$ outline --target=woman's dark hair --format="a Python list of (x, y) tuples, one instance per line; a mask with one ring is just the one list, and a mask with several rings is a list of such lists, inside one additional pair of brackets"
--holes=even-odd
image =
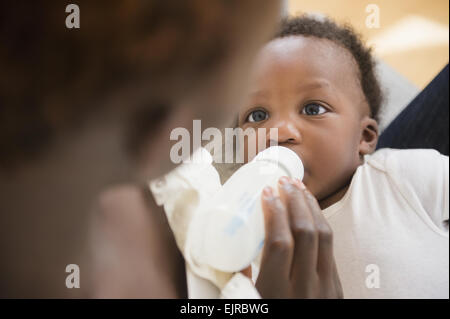
[[(185, 91), (201, 83), (199, 79), (222, 61), (231, 47), (231, 31), (238, 17), (240, 22), (245, 12), (234, 13), (239, 1), (162, 1), (156, 0), (134, 1), (111, 0), (106, 3), (87, 0), (75, 1), (80, 9), (80, 29), (67, 29), (65, 22), (67, 16), (66, 7), (71, 1), (36, 1), (17, 0), (0, 2), (0, 68), (2, 75), (0, 79), (0, 171), (17, 167), (20, 163), (33, 160), (60, 135), (70, 130), (75, 131), (95, 112), (105, 106), (104, 100), (114, 92), (124, 88), (146, 86), (146, 103), (155, 109), (151, 118), (158, 124), (160, 99), (173, 98), (175, 88)], [(217, 18), (211, 20), (209, 7), (214, 7)], [(161, 93), (162, 89), (170, 90), (170, 94)]]
[(321, 39), (327, 39), (344, 48), (350, 52), (358, 66), (359, 72), (359, 80), (361, 87), (371, 111), (371, 117), (378, 121), (378, 116), (383, 97), (380, 85), (375, 74), (375, 62), (372, 56), (371, 49), (365, 46), (360, 37), (350, 25), (339, 25), (327, 18), (319, 18), (308, 15), (288, 18), (282, 21), (281, 26), (274, 38), (281, 38), (291, 36), (315, 37)]

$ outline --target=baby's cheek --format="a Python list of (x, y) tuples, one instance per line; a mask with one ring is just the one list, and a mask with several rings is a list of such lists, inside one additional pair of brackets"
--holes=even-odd
[(320, 175), (317, 179), (318, 186), (317, 187), (317, 198), (320, 199), (328, 196), (336, 192), (349, 183), (356, 168), (355, 161), (355, 155), (354, 157), (355, 150), (350, 147), (345, 147), (337, 149), (335, 149), (325, 156), (325, 159), (321, 166), (318, 170)]
[(306, 177), (304, 181), (306, 185), (312, 194), (319, 200), (329, 195), (335, 187), (336, 175), (338, 167), (330, 163), (324, 163), (324, 165), (317, 167), (311, 175)]
[(339, 186), (341, 178), (341, 173), (346, 165), (346, 155), (342, 154), (339, 143), (333, 143), (322, 141), (323, 142), (318, 142), (313, 146), (314, 150), (310, 153), (311, 155), (308, 162), (310, 166), (307, 169), (308, 171), (305, 177), (305, 183), (314, 196), (319, 200), (327, 196), (334, 191)]

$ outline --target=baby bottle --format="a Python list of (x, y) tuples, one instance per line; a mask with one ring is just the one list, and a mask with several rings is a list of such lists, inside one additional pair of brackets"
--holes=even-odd
[(277, 183), (281, 176), (303, 179), (304, 170), (302, 162), (296, 153), (288, 148), (279, 146), (272, 146), (259, 153), (252, 161), (239, 168), (210, 200), (200, 207), (189, 228), (188, 235), (188, 244), (192, 260), (197, 263), (206, 264), (223, 272), (237, 272), (245, 268), (257, 257), (263, 246), (265, 236), (263, 211), (261, 205), (261, 194), (264, 187), (271, 186), (277, 193)]

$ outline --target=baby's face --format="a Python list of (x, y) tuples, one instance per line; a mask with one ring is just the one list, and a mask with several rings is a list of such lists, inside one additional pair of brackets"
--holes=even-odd
[[(257, 58), (253, 73), (253, 82), (246, 105), (239, 111), (239, 126), (244, 129), (251, 127), (256, 128), (278, 128), (278, 144), (289, 148), (297, 153), (302, 160), (305, 168), (304, 183), (320, 202), (348, 185), (354, 172), (361, 161), (361, 143), (364, 133), (364, 119), (369, 118), (369, 108), (359, 84), (356, 64), (348, 51), (327, 40), (297, 36), (275, 39), (264, 47)], [(247, 151), (250, 139), (246, 139), (244, 147)], [(269, 142), (269, 136), (266, 137), (266, 146)]]

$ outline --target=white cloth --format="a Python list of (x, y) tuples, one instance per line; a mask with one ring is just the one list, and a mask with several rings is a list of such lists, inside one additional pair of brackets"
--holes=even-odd
[(219, 271), (205, 264), (198, 264), (191, 256), (187, 242), (189, 238), (189, 234), (196, 235), (188, 232), (191, 222), (195, 215), (199, 211), (199, 207), (220, 189), (221, 185), (219, 176), (212, 164), (212, 157), (206, 149), (202, 148), (195, 152), (190, 160), (185, 162), (164, 177), (151, 181), (149, 186), (158, 206), (163, 206), (170, 226), (174, 234), (177, 245), (185, 258), (188, 292), (188, 298), (245, 298), (250, 299), (261, 298), (253, 284), (252, 280), (239, 273), (235, 274)]
[(334, 252), (345, 298), (449, 298), (449, 242), (448, 229), (449, 207), (449, 158), (433, 150), (405, 150), (383, 149), (365, 157), (365, 163), (358, 168), (353, 177), (349, 189), (341, 200), (323, 211), (334, 233)]

